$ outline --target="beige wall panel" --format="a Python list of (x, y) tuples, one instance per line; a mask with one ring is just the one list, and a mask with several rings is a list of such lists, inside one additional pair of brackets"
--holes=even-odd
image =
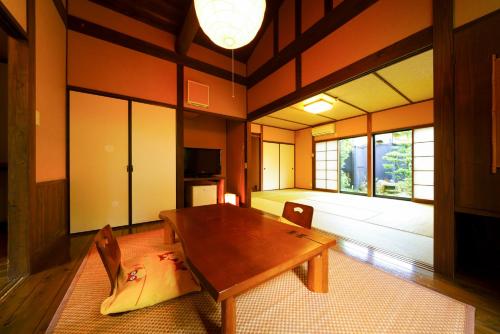
[(310, 128), (301, 130), (295, 132), (295, 144), (296, 158), (295, 171), (296, 175), (295, 180), (296, 184), (295, 185), (297, 188), (312, 189), (312, 137), (311, 130)]
[(399, 129), (407, 127), (410, 127), (433, 124), (433, 117), (434, 105), (433, 100), (423, 102), (374, 113), (372, 115), (372, 132), (379, 132), (395, 129)]
[(133, 102), (132, 107), (132, 163), (134, 168), (132, 182), (132, 223), (139, 223), (158, 220), (159, 211), (176, 209), (176, 121), (175, 110), (163, 107)]
[(458, 27), (470, 22), (490, 13), (500, 9), (500, 1), (496, 0), (454, 0), (454, 27)]
[(280, 173), (279, 177), (280, 181), (280, 189), (285, 189), (294, 188), (295, 184), (295, 149), (294, 145), (286, 144), (280, 144), (279, 161), (279, 165)]
[(258, 119), (254, 121), (255, 123), (265, 125), (265, 126), (283, 129), (286, 131), (292, 130), (292, 131), (301, 129), (305, 127), (306, 126), (296, 123), (285, 120), (274, 118), (269, 116), (265, 116), (263, 117)]
[(263, 126), (263, 140), (266, 141), (270, 141), (284, 143), (289, 143), (293, 144), (295, 141), (295, 135), (294, 131), (288, 130), (272, 127), (267, 126)]
[(251, 123), (251, 133), (261, 133), (261, 125), (259, 124)]
[(367, 116), (360, 116), (335, 122), (335, 134), (329, 135), (325, 135), (314, 137), (314, 141), (319, 141), (333, 139), (358, 136), (361, 135), (365, 135), (367, 132)]
[(128, 176), (126, 168), (128, 161), (128, 105), (127, 101), (76, 92), (70, 92), (70, 232), (74, 233), (99, 229), (108, 224), (112, 226), (119, 226), (128, 224)]
[(24, 30), (26, 33), (27, 29), (27, 1), (25, 0), (0, 0), (0, 1), (9, 11), (19, 24)]
[(263, 142), (263, 180), (262, 190), (274, 190), (279, 189), (279, 151), (279, 144), (267, 142)]
[(66, 178), (66, 28), (55, 6), (53, 1), (36, 1), (36, 108), (40, 116), (40, 123), (36, 128), (36, 182), (62, 179)]

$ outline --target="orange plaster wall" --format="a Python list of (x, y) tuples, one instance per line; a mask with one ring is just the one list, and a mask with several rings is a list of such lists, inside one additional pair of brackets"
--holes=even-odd
[(27, 31), (27, 1), (25, 0), (0, 0), (0, 1), (7, 9), (10, 13), (24, 30)]
[(477, 19), (492, 12), (500, 9), (500, 1), (496, 0), (454, 0), (454, 27), (458, 27), (462, 25)]
[(278, 40), (279, 50), (281, 50), (289, 44), (294, 41), (295, 37), (295, 0), (285, 0), (281, 6), (279, 10), (279, 36)]
[(291, 130), (282, 129), (268, 126), (263, 126), (263, 132), (262, 137), (264, 141), (268, 141), (284, 143), (291, 143), (291, 144), (295, 143), (295, 132)]
[[(192, 43), (189, 49), (187, 54), (188, 56), (229, 71), (232, 69), (231, 58), (230, 58), (208, 49), (195, 43)], [(240, 62), (235, 60), (234, 63), (234, 72), (239, 75), (246, 76), (246, 65)]]
[(311, 128), (295, 131), (295, 185), (299, 188), (312, 189), (312, 137)]
[(248, 112), (251, 112), (295, 90), (295, 60), (292, 60), (248, 90)]
[(432, 25), (432, 0), (411, 1), (389, 0), (379, 0), (369, 8), (313, 46), (302, 54), (302, 81), (305, 86), (362, 58), (394, 43), (412, 34)]
[(66, 179), (66, 28), (57, 10), (52, 1), (36, 1), (36, 108), (40, 116), (40, 125), (36, 127), (36, 182), (62, 179)]
[[(186, 94), (184, 94), (185, 98), (184, 105), (190, 108), (242, 119), (246, 119), (246, 87), (235, 83), (234, 86), (234, 99), (232, 96), (232, 82), (198, 71), (188, 68), (184, 68), (184, 77), (185, 81), (184, 85)], [(187, 80), (195, 81), (209, 86), (209, 102), (210, 104), (208, 108), (199, 107), (187, 104)]]
[(324, 15), (324, 0), (307, 0), (302, 2), (301, 31), (303, 32), (310, 28), (314, 24), (321, 19)]
[(176, 64), (139, 52), (110, 43), (72, 31), (68, 31), (68, 83), (71, 85), (134, 97), (172, 104), (176, 104)]
[(247, 75), (249, 75), (273, 57), (273, 26), (272, 21), (265, 31), (260, 40), (257, 44), (250, 57), (247, 63)]
[(174, 51), (175, 45), (175, 36), (171, 34), (122, 14), (86, 0), (68, 0), (68, 10), (69, 14), (103, 26), (123, 33), (128, 35), (157, 45)]
[(433, 111), (434, 109), (433, 100), (432, 100), (410, 105), (404, 106), (380, 112), (372, 113), (372, 132), (378, 132), (401, 128), (432, 124), (433, 122)]
[(259, 124), (251, 123), (251, 133), (255, 133), (260, 134), (261, 132), (261, 125)]
[(367, 116), (363, 115), (357, 117), (346, 119), (335, 122), (335, 134), (330, 135), (326, 135), (314, 137), (314, 141), (318, 141), (332, 139), (342, 138), (361, 135), (365, 135), (367, 132)]
[(213, 148), (222, 149), (221, 156), (222, 176), (226, 176), (226, 120), (206, 115), (199, 115), (198, 117), (192, 118), (184, 117), (184, 147), (209, 148)]

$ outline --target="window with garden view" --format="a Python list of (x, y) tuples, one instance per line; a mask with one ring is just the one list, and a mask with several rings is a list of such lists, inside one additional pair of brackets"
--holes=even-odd
[(374, 180), (375, 196), (381, 196), (403, 198), (411, 199), (413, 190), (412, 181), (412, 130), (387, 133), (374, 135)]
[(365, 194), (367, 193), (367, 143), (367, 136), (353, 138), (343, 139), (339, 141), (339, 156), (340, 178), (340, 188), (341, 192)]

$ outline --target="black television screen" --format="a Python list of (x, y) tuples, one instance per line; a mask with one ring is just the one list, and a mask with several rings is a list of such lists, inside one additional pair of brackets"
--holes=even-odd
[(191, 148), (184, 148), (184, 177), (194, 177), (211, 176), (221, 174), (220, 149)]

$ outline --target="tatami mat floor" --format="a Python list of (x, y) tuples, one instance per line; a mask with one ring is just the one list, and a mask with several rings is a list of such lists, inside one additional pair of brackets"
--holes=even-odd
[(315, 210), (313, 220), (313, 227), (384, 250), (433, 266), (433, 206), (431, 205), (398, 200), (352, 195), (339, 193), (330, 193), (295, 189), (258, 192), (252, 192), (252, 207), (279, 216), (282, 212), (285, 201), (292, 201), (313, 206)]

